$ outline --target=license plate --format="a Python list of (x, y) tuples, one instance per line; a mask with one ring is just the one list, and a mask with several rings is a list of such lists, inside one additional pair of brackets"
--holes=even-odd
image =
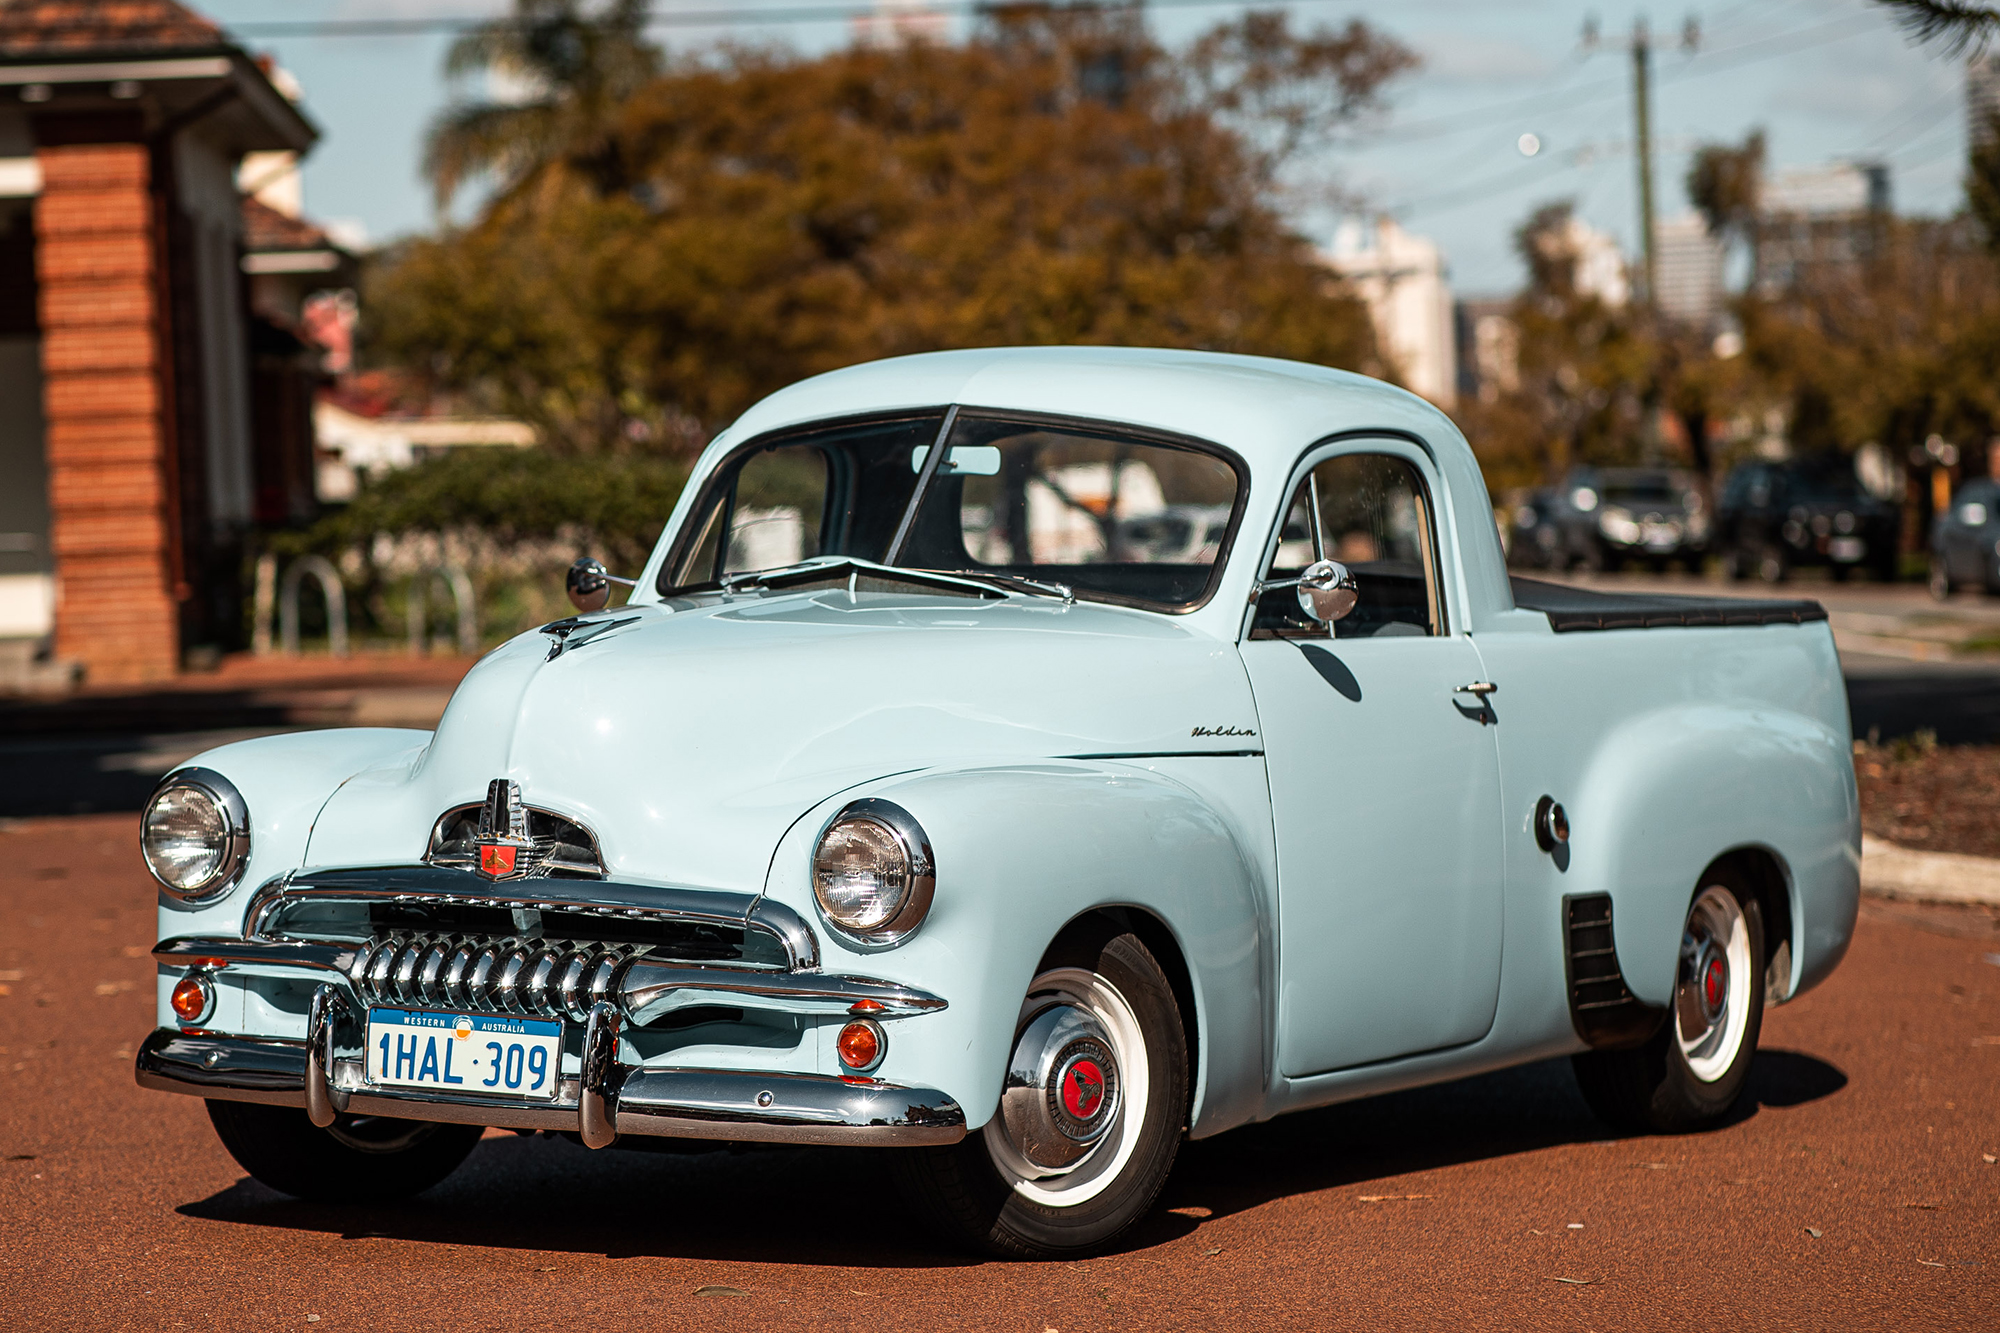
[(559, 1083), (563, 1025), (557, 1020), (377, 1007), (369, 1009), (367, 1082), (378, 1085), (540, 1100), (553, 1099)]
[(1829, 554), (1832, 559), (1843, 561), (1857, 561), (1865, 557), (1866, 551), (1865, 540), (1857, 537), (1834, 537), (1829, 544)]

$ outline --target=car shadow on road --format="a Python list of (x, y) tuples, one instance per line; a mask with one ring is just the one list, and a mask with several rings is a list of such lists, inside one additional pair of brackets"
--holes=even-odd
[[(373, 1238), (624, 1258), (655, 1256), (861, 1268), (942, 1268), (978, 1263), (912, 1226), (892, 1178), (886, 1150), (754, 1149), (691, 1154), (614, 1150), (593, 1153), (563, 1138), (489, 1136), (451, 1179), (417, 1198), (391, 1206), (323, 1205), (288, 1199), (248, 1179), (176, 1211), (196, 1219), (337, 1234), (356, 1242)], [(1619, 1137), (1589, 1112), (1565, 1058), (1296, 1114), (1184, 1145), (1160, 1206), (1116, 1248), (1139, 1251), (1186, 1237), (1204, 1220), (1248, 1210), (1282, 1197), (1355, 1186), (1568, 1144), (1612, 1141)], [(1748, 1091), (1729, 1123), (1832, 1096), (1848, 1082), (1841, 1070), (1809, 1054), (1764, 1048), (1753, 1065)]]

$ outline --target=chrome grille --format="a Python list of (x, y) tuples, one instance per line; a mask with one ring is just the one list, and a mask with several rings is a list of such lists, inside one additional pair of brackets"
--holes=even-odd
[(648, 952), (638, 946), (475, 936), (419, 935), (372, 938), (357, 950), (347, 973), (364, 1000), (372, 1003), (429, 1005), (455, 1009), (583, 1020), (593, 1003), (614, 997), (617, 977), (626, 964)]

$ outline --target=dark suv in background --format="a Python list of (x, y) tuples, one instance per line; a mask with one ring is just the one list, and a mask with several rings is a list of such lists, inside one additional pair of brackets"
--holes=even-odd
[(1941, 600), (1960, 588), (1977, 586), (1990, 595), (2000, 595), (2000, 482), (1981, 478), (1964, 484), (1953, 498), (1950, 507), (1935, 519), (1931, 537), (1930, 591)]
[(1657, 569), (1676, 559), (1697, 571), (1707, 550), (1709, 530), (1700, 495), (1691, 478), (1674, 470), (1653, 468), (1575, 468), (1558, 487), (1529, 492), (1515, 508), (1509, 544), (1510, 563), (1517, 567), (1565, 571), (1579, 565), (1594, 570), (1614, 569), (1628, 561), (1645, 561)]
[(1857, 567), (1867, 567), (1886, 582), (1897, 578), (1899, 513), (1895, 507), (1867, 493), (1855, 476), (1851, 459), (1837, 456), (1742, 464), (1729, 473), (1718, 501), (1714, 541), (1730, 578), (1781, 582), (1797, 566), (1826, 565), (1837, 581)]

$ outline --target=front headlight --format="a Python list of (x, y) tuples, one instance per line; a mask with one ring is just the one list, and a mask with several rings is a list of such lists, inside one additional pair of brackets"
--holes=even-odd
[(249, 848), (249, 821), (243, 797), (227, 779), (210, 770), (193, 768), (176, 771), (163, 781), (148, 804), (142, 822), (141, 849), (149, 869), (168, 894), (187, 901), (210, 897), (230, 887), (244, 866)]
[(872, 798), (849, 803), (822, 831), (813, 855), (813, 888), (820, 910), (831, 926), (867, 943), (895, 943), (917, 928), (928, 912), (936, 881), (928, 838), (914, 818), (894, 803)]

